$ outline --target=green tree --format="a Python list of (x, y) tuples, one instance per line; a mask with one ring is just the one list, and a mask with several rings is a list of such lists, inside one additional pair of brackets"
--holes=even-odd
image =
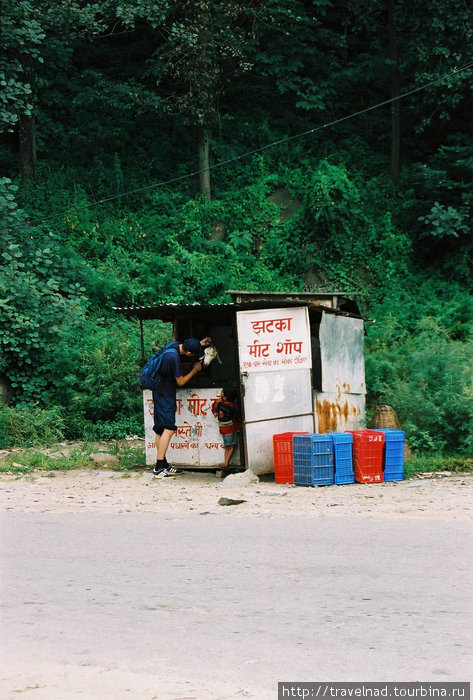
[(44, 233), (27, 225), (24, 213), (18, 209), (15, 200), (16, 186), (4, 177), (0, 182), (0, 228), (2, 232), (0, 239), (0, 374), (6, 379), (12, 390), (16, 401), (31, 404), (45, 401), (50, 384), (48, 378), (48, 363), (58, 344), (65, 338), (77, 337), (84, 322), (87, 304), (81, 279), (83, 270), (82, 265), (73, 252), (62, 244), (58, 237), (51, 233)]
[(3, 108), (1, 112), (0, 131), (18, 128), (20, 161), (20, 172), (24, 180), (37, 180), (36, 128), (38, 93), (53, 80), (57, 70), (66, 68), (71, 58), (71, 45), (74, 39), (84, 34), (93, 36), (103, 29), (97, 18), (99, 6), (93, 3), (85, 5), (78, 0), (18, 0), (4, 0), (0, 17), (3, 51), (0, 57), (0, 83), (3, 87), (2, 94)]
[[(390, 172), (394, 184), (399, 185), (403, 162), (405, 166), (419, 155), (435, 151), (445, 138), (445, 125), (453, 122), (461, 133), (466, 127), (465, 120), (470, 123), (471, 81), (471, 69), (453, 74), (455, 70), (469, 63), (471, 59), (471, 43), (473, 36), (473, 9), (468, 1), (434, 0), (427, 8), (414, 0), (363, 0), (359, 3), (351, 4), (347, 17), (352, 49), (349, 56), (352, 78), (350, 90), (361, 88), (378, 101), (399, 96), (448, 74), (452, 75), (412, 97), (392, 104), (390, 110), (370, 115), (367, 122), (376, 129), (376, 119), (383, 125), (387, 122), (379, 115), (391, 114), (390, 140), (391, 147)], [(421, 141), (418, 137), (419, 133), (425, 135)]]
[[(142, 40), (146, 37), (153, 48), (149, 57), (147, 69), (141, 80), (145, 81), (153, 80), (160, 96), (163, 111), (180, 117), (184, 130), (191, 130), (197, 145), (200, 192), (208, 200), (211, 196), (210, 171), (210, 148), (212, 135), (222, 115), (223, 104), (228, 94), (235, 92), (235, 86), (242, 77), (253, 75), (261, 67), (261, 61), (256, 67), (257, 48), (259, 44), (259, 28), (266, 23), (279, 27), (282, 34), (287, 32), (286, 22), (288, 18), (295, 22), (294, 12), (287, 10), (276, 10), (275, 0), (255, 0), (249, 4), (237, 0), (212, 0), (164, 2), (153, 5), (152, 12), (146, 2), (135, 2), (125, 14), (120, 5), (117, 11), (122, 22), (140, 32)], [(155, 30), (156, 36), (150, 40), (149, 27)]]
[(169, 4), (163, 29), (166, 39), (157, 47), (149, 69), (158, 83), (168, 109), (182, 115), (185, 124), (197, 132), (198, 167), (201, 194), (209, 200), (211, 196), (210, 173), (210, 139), (219, 109), (219, 100), (237, 72), (250, 70), (251, 66), (246, 57), (247, 40), (252, 35), (257, 13), (262, 7), (262, 2), (243, 3), (238, 0), (204, 0), (197, 2), (190, 0), (181, 0)]

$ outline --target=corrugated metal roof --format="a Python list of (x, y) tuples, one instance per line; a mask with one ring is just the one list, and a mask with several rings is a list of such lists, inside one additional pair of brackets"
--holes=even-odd
[(235, 308), (233, 304), (187, 304), (167, 303), (162, 305), (144, 306), (112, 307), (116, 312), (127, 316), (131, 318), (148, 319), (158, 319), (166, 321), (171, 321), (176, 318), (182, 316), (200, 316), (209, 313), (230, 314), (234, 312)]
[(319, 309), (331, 313), (353, 317), (362, 318), (356, 302), (341, 292), (315, 294), (311, 293), (255, 292), (230, 290), (226, 293), (232, 296), (232, 302), (225, 304), (197, 304), (167, 303), (158, 305), (142, 306), (113, 307), (116, 312), (132, 318), (147, 319), (158, 319), (166, 321), (170, 321), (183, 316), (222, 315), (230, 315), (237, 311), (250, 310), (260, 308), (276, 308), (288, 306), (307, 306), (311, 309)]
[(357, 292), (331, 291), (317, 292), (284, 292), (262, 291), (228, 290), (225, 292), (232, 296), (233, 301), (237, 298), (244, 298), (254, 300), (264, 298), (268, 298), (276, 300), (284, 297), (290, 299), (302, 299), (306, 300), (313, 299), (332, 299), (335, 297), (340, 297), (347, 298), (356, 297), (360, 294)]

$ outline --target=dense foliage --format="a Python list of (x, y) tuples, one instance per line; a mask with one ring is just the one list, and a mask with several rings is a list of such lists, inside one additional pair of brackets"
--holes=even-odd
[[(0, 229), (0, 380), (6, 408), (0, 410), (0, 446), (8, 443), (14, 421), (45, 427), (43, 432), (71, 437), (120, 435), (140, 430), (141, 399), (138, 388), (139, 339), (137, 325), (116, 316), (111, 307), (134, 303), (226, 300), (226, 288), (359, 292), (365, 314), (377, 320), (367, 326), (366, 352), (369, 411), (379, 402), (393, 405), (413, 448), (473, 455), (473, 305), (471, 293), (473, 191), (471, 57), (473, 10), (466, 0), (436, 0), (426, 5), (408, 0), (365, 0), (340, 4), (329, 0), (304, 1), (118, 0), (5, 0), (2, 4), (2, 52), (0, 56)], [(163, 324), (146, 327), (149, 348), (170, 332)]]

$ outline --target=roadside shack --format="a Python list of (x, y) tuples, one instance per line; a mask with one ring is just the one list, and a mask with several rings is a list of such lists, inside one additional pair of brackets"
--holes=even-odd
[[(364, 322), (355, 300), (342, 293), (287, 293), (230, 291), (231, 302), (226, 304), (170, 304), (114, 308), (116, 312), (139, 320), (141, 333), (142, 365), (149, 358), (143, 342), (143, 322), (149, 319), (159, 319), (172, 324), (172, 339), (182, 341), (186, 338), (211, 336), (219, 356), (184, 387), (177, 390), (176, 433), (168, 449), (168, 460), (180, 467), (210, 469), (223, 462), (223, 447), (211, 406), (225, 384), (237, 388), (242, 425), (239, 450), (233, 457), (232, 465), (250, 469), (257, 474), (274, 472), (272, 435), (287, 432), (336, 432), (365, 428)], [(151, 391), (143, 391), (143, 399), (147, 464), (154, 465), (156, 457), (153, 427), (153, 405)]]

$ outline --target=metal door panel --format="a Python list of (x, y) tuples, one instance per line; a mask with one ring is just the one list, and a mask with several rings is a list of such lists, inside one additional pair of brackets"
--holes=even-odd
[(314, 432), (313, 415), (299, 416), (261, 422), (248, 423), (245, 427), (246, 439), (251, 470), (257, 475), (274, 473), (273, 441), (273, 435), (288, 432)]
[(272, 434), (290, 431), (312, 432), (314, 423), (313, 398), (311, 384), (311, 350), (309, 320), (307, 307), (298, 307), (237, 312), (237, 325), (241, 389), (243, 409), (243, 430), (246, 460), (246, 466), (258, 474), (274, 472)]
[(366, 394), (363, 347), (364, 341), (364, 324), (362, 319), (355, 319), (323, 313), (319, 332), (322, 376), (322, 392), (334, 392), (350, 394)]
[(302, 414), (312, 412), (312, 394), (310, 369), (296, 371), (287, 370), (268, 372), (254, 372), (242, 376), (242, 383), (244, 388), (245, 422), (251, 422)]

